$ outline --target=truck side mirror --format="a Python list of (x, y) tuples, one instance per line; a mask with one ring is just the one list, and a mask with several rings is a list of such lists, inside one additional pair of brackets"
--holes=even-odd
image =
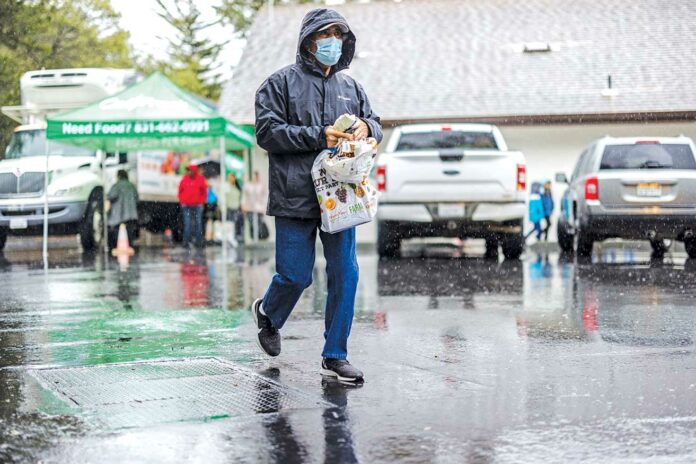
[(556, 173), (555, 177), (555, 181), (558, 183), (561, 183), (568, 184), (568, 180), (566, 174), (561, 172), (562, 173)]

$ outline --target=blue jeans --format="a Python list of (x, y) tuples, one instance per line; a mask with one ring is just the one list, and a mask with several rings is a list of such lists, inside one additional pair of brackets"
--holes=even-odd
[(183, 216), (183, 240), (184, 244), (189, 244), (191, 240), (191, 230), (193, 226), (193, 234), (196, 246), (202, 246), (203, 238), (203, 205), (191, 206), (186, 206), (182, 205), (181, 207)]
[[(315, 259), (315, 247), (317, 231), (320, 225), (320, 220), (313, 220), (276, 217), (276, 273), (263, 299), (263, 308), (275, 328), (281, 329), (292, 312), (304, 289), (311, 285)], [(330, 234), (320, 231), (319, 235), (323, 245), (326, 263), (328, 294), (325, 313), (324, 347), (322, 353), (323, 358), (347, 359), (347, 343), (351, 330), (359, 272), (356, 256), (355, 228), (351, 228), (340, 233)]]

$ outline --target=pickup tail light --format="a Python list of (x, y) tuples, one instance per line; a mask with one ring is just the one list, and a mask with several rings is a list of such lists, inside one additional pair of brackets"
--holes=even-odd
[(517, 165), (517, 191), (522, 191), (526, 190), (526, 166), (524, 165)]
[(378, 191), (383, 192), (386, 190), (386, 166), (378, 166), (376, 171), (377, 187)]
[(585, 200), (590, 201), (599, 201), (599, 191), (598, 178), (594, 176), (586, 177), (585, 184)]

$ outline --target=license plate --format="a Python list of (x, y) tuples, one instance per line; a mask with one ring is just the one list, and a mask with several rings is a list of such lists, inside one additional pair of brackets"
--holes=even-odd
[(646, 197), (658, 197), (662, 195), (662, 186), (657, 183), (640, 183), (637, 187), (637, 196)]
[(465, 206), (462, 204), (439, 204), (438, 207), (438, 214), (440, 217), (451, 218), (460, 218), (464, 217), (465, 213)]
[(11, 219), (10, 222), (10, 229), (25, 229), (28, 227), (28, 223), (26, 219), (22, 219), (18, 218), (16, 219)]

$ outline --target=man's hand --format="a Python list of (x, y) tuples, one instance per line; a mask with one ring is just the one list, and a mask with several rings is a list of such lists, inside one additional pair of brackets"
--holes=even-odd
[(352, 140), (362, 140), (366, 139), (369, 135), (369, 128), (363, 120), (358, 118), (354, 127)]
[(350, 134), (339, 131), (330, 126), (325, 129), (326, 138), (327, 142), (327, 147), (330, 148), (337, 146), (339, 139), (353, 140), (353, 134)]

